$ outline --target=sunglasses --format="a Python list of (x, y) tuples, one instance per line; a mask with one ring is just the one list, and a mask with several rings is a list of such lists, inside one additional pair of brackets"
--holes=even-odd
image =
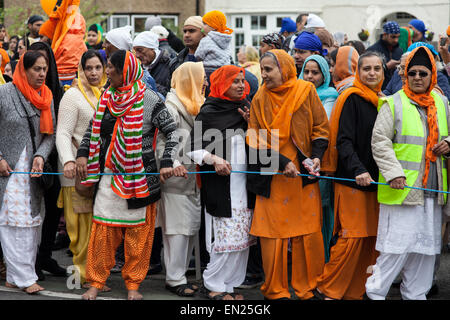
[(428, 76), (430, 74), (424, 71), (410, 71), (406, 74), (410, 77), (415, 77), (418, 73), (420, 78), (424, 78)]

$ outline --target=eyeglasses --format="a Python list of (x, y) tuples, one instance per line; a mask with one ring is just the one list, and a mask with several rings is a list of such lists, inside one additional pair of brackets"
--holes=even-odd
[(424, 78), (428, 76), (430, 74), (424, 71), (410, 71), (406, 74), (410, 77), (416, 77), (416, 76), (418, 73), (420, 78)]

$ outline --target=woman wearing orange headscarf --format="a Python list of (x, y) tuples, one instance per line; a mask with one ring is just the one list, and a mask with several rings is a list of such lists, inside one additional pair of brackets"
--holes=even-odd
[[(271, 50), (261, 57), (261, 67), (264, 84), (254, 97), (250, 111), (249, 130), (246, 138), (250, 148), (250, 157), (266, 153), (269, 159), (258, 159), (257, 165), (251, 164), (251, 171), (263, 170), (259, 164), (264, 163), (269, 166), (268, 171), (281, 171), (285, 175), (249, 175), (248, 180), (249, 189), (257, 194), (253, 220), (250, 234), (260, 237), (265, 282), (260, 289), (266, 299), (290, 299), (288, 281), (288, 265), (287, 258), (289, 237), (292, 245), (292, 283), (296, 296), (303, 300), (313, 298), (312, 292), (323, 269), (324, 261), (324, 249), (321, 228), (322, 211), (319, 186), (316, 179), (296, 177), (299, 172), (317, 174), (320, 169), (320, 160), (328, 144), (328, 121), (326, 113), (312, 83), (297, 79), (294, 59), (283, 50)], [(307, 170), (303, 163), (307, 159), (313, 163), (313, 167)]]
[(372, 130), (377, 116), (378, 96), (384, 79), (383, 72), (382, 58), (378, 53), (368, 52), (360, 56), (353, 86), (344, 91), (337, 100), (330, 119), (330, 145), (327, 151), (327, 167), (321, 169), (334, 173), (337, 178), (356, 179), (356, 182), (336, 180), (334, 185), (335, 199), (335, 220), (333, 234), (337, 242), (331, 249), (329, 262), (325, 266), (323, 273), (318, 282), (316, 293), (318, 297), (329, 299), (362, 299), (365, 289), (364, 285), (368, 275), (366, 269), (375, 262), (376, 257), (375, 244), (377, 232), (378, 216), (377, 187), (370, 183), (378, 180), (378, 168), (372, 155), (371, 146)]
[(247, 194), (246, 185), (246, 175), (242, 173), (231, 173), (231, 170), (242, 171), (247, 170), (247, 157), (245, 143), (245, 132), (248, 124), (238, 110), (243, 111), (248, 105), (246, 98), (250, 90), (249, 85), (245, 80), (245, 69), (236, 66), (228, 65), (220, 68), (211, 74), (211, 92), (197, 115), (195, 126), (191, 133), (191, 152), (186, 153), (196, 164), (200, 165), (200, 171), (215, 171), (217, 174), (201, 174), (202, 198), (205, 205), (205, 224), (206, 246), (210, 256), (210, 260), (203, 274), (204, 285), (201, 290), (202, 294), (209, 299), (218, 300), (242, 300), (243, 296), (234, 294), (234, 288), (239, 286), (245, 280), (249, 248), (255, 241), (249, 234), (252, 213), (251, 206), (252, 201)]
[(432, 284), (436, 257), (441, 251), (441, 228), (442, 210), (448, 199), (445, 194), (414, 189), (405, 189), (405, 185), (443, 191), (448, 191), (447, 173), (447, 160), (450, 150), (448, 132), (450, 127), (449, 106), (448, 100), (435, 90), (437, 75), (435, 61), (429, 49), (425, 47), (418, 47), (411, 52), (407, 59), (405, 69), (407, 76), (403, 89), (391, 96), (381, 100), (379, 114), (373, 130), (372, 147), (374, 157), (380, 169), (381, 177), (391, 186), (378, 186), (378, 198), (380, 205), (378, 232), (376, 247), (380, 254), (373, 269), (375, 274), (367, 279), (366, 290), (368, 297), (375, 300), (384, 300), (394, 279), (400, 274), (402, 279), (400, 290), (403, 300), (425, 300)]
[[(165, 269), (166, 273), (166, 289), (180, 296), (193, 296), (196, 288), (188, 283), (185, 275), (194, 244), (194, 238), (200, 228), (201, 215), (200, 190), (196, 183), (196, 175), (186, 173), (196, 171), (196, 165), (191, 161), (187, 162), (184, 154), (186, 141), (194, 126), (195, 118), (200, 111), (205, 99), (204, 93), (207, 83), (205, 73), (202, 62), (186, 62), (177, 68), (172, 75), (171, 88), (167, 95), (165, 103), (168, 110), (174, 119), (177, 126), (177, 134), (183, 138), (184, 145), (180, 145), (178, 155), (174, 164), (174, 177), (165, 182), (161, 187), (161, 199), (158, 210), (158, 218), (162, 227)], [(158, 158), (162, 156), (165, 145), (165, 139), (158, 139), (156, 150)]]
[[(45, 84), (48, 62), (42, 52), (28, 51), (20, 59), (13, 75), (13, 81), (0, 87), (0, 173), (1, 177), (0, 182), (0, 240), (5, 258), (7, 269), (7, 287), (19, 287), (28, 293), (34, 293), (44, 289), (35, 282), (39, 279), (36, 274), (35, 267), (39, 230), (42, 221), (41, 216), (41, 204), (43, 196), (43, 187), (37, 179), (43, 171), (45, 161), (49, 156), (54, 145), (54, 127), (55, 121), (51, 91)], [(32, 172), (32, 175), (11, 175), (11, 171)]]
[(332, 73), (332, 79), (337, 91), (340, 94), (346, 89), (351, 86), (354, 80), (358, 61), (359, 55), (357, 51), (354, 47), (350, 46), (343, 46), (333, 51), (330, 54), (331, 59), (330, 60), (331, 64), (330, 73)]

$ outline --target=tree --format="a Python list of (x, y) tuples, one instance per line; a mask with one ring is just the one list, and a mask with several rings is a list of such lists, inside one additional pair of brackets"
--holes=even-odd
[[(48, 17), (41, 7), (39, 0), (26, 1), (26, 7), (16, 4), (9, 6), (5, 5), (5, 7), (0, 8), (0, 21), (5, 24), (9, 35), (16, 35), (23, 36), (28, 32), (27, 27), (27, 21), (30, 16), (35, 14), (40, 15), (47, 21)], [(87, 28), (94, 23), (104, 24), (106, 20), (113, 12), (108, 12), (104, 13), (100, 11), (98, 6), (95, 0), (82, 0), (80, 4), (80, 9), (81, 13), (85, 19)]]

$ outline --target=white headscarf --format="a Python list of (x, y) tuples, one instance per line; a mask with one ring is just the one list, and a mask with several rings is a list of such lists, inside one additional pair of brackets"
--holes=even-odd
[(307, 22), (305, 26), (305, 28), (324, 28), (326, 27), (324, 21), (318, 16), (314, 14), (310, 13), (308, 15)]
[(120, 50), (125, 50), (130, 51), (132, 50), (132, 46), (133, 40), (132, 42), (131, 31), (134, 29), (130, 26), (128, 25), (126, 26), (110, 30), (105, 36), (105, 39), (113, 45)]
[(132, 45), (134, 47), (141, 46), (146, 48), (153, 49), (155, 52), (155, 58), (152, 63), (154, 63), (157, 59), (160, 53), (158, 35), (153, 32), (149, 31), (145, 31), (140, 33), (135, 37), (135, 38)]
[(155, 15), (152, 15), (147, 18), (145, 22), (145, 29), (146, 31), (150, 31), (152, 27), (157, 26), (163, 25), (160, 17)]
[(158, 35), (158, 39), (167, 39), (167, 38), (169, 35), (169, 31), (165, 28), (162, 26), (153, 26), (150, 31)]

